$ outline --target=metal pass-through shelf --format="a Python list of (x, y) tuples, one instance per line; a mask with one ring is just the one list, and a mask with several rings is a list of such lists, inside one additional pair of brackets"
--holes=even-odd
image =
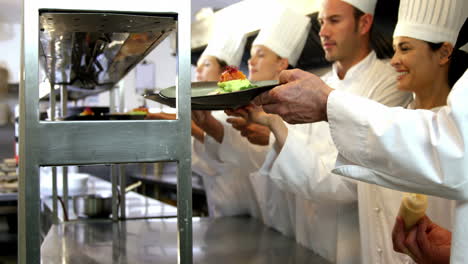
[(68, 99), (78, 99), (110, 89), (121, 79), (139, 62), (175, 29), (176, 21), (175, 16), (170, 14), (133, 14), (113, 12), (86, 12), (82, 11), (70, 12), (47, 10), (42, 10), (40, 16), (40, 53), (41, 65), (45, 70), (47, 76), (51, 83), (57, 85), (66, 85), (68, 92)]
[[(178, 165), (177, 235), (179, 250), (177, 262), (182, 263), (192, 263), (192, 217), (190, 148), (190, 1), (140, 0), (125, 1), (67, 0), (24, 0), (21, 66), (22, 73), (20, 86), (19, 172), (18, 231), (19, 263), (40, 263), (41, 255), (39, 166), (60, 166), (94, 164), (116, 164), (167, 161), (176, 161)], [(91, 122), (69, 121), (40, 121), (38, 117), (40, 72), (42, 68), (51, 83), (51, 87), (60, 86), (73, 99), (97, 93), (111, 88), (171, 32), (176, 30), (177, 38), (177, 120), (163, 120), (99, 121)]]

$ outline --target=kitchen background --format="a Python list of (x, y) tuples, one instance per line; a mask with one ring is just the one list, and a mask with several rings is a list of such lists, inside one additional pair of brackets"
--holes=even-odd
[[(0, 0), (0, 160), (1, 166), (6, 166), (4, 159), (11, 160), (15, 155), (15, 107), (18, 103), (18, 94), (20, 63), (21, 31), (21, 0)], [(152, 87), (145, 88), (154, 89), (163, 88), (174, 85), (176, 76), (175, 69), (176, 59), (174, 55), (174, 37), (168, 37), (146, 57), (145, 61), (149, 67), (131, 71), (118, 85), (125, 87), (125, 106), (124, 111), (128, 111), (138, 106), (145, 105), (158, 111), (162, 106), (152, 101), (144, 101), (140, 95), (142, 91), (135, 92), (140, 84), (148, 86), (148, 79), (153, 82)], [(16, 215), (16, 202), (0, 200), (0, 263), (16, 263), (17, 244)], [(212, 15), (212, 10), (217, 10), (240, 1), (238, 0), (197, 0), (192, 2), (192, 21), (196, 20), (198, 11), (205, 7), (212, 7), (199, 12), (198, 18), (204, 14)], [(105, 92), (98, 95), (89, 97), (77, 103), (80, 105), (93, 106), (109, 106), (109, 93)], [(96, 166), (93, 171), (105, 173), (109, 168)], [(137, 167), (127, 166), (127, 170), (132, 170)], [(171, 112), (171, 108), (164, 108), (164, 111)]]

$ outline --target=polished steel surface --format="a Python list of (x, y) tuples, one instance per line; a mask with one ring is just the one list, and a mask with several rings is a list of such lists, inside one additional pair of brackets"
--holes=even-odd
[(92, 164), (125, 163), (139, 162), (172, 161), (177, 160), (187, 147), (177, 147), (186, 142), (179, 137), (184, 133), (180, 120), (158, 120), (154, 121), (136, 120), (128, 121), (74, 121), (52, 122), (41, 122), (39, 126), (42, 132), (35, 135), (37, 148), (31, 149), (30, 154), (36, 155), (41, 165), (69, 165)]
[[(157, 220), (135, 220), (113, 223), (109, 221), (105, 222), (82, 222), (65, 223), (57, 226), (53, 226), (47, 235), (42, 246), (42, 263), (57, 264), (67, 264), (78, 263), (83, 264), (130, 263), (134, 264), (145, 263), (172, 264), (177, 262), (177, 241), (174, 235), (177, 229), (176, 219), (159, 219)], [(200, 218), (193, 218), (193, 263), (206, 264), (287, 264), (309, 263), (320, 264), (329, 263), (311, 251), (299, 245), (291, 238), (286, 237), (251, 218), (233, 218), (229, 217), (216, 219)]]
[(172, 14), (156, 14), (150, 15), (146, 14), (128, 14), (88, 12), (66, 12), (49, 10), (40, 13), (40, 59), (49, 79), (54, 84), (67, 85), (69, 99), (76, 99), (101, 92), (110, 89), (122, 78), (140, 61), (175, 29), (175, 20)]
[(176, 1), (180, 9), (178, 15), (177, 48), (178, 63), (177, 66), (177, 74), (178, 78), (176, 82), (178, 96), (176, 101), (177, 111), (177, 116), (180, 126), (178, 138), (179, 142), (175, 146), (179, 151), (177, 173), (178, 183), (177, 187), (178, 227), (177, 231), (178, 245), (178, 263), (189, 264), (193, 264), (192, 237), (192, 192), (191, 181), (192, 177), (191, 162), (191, 107), (191, 93), (190, 89), (191, 77), (191, 26), (191, 1)]
[(39, 221), (40, 215), (40, 208), (39, 169), (38, 156), (31, 153), (37, 147), (37, 136), (39, 132), (38, 102), (39, 98), (39, 91), (38, 87), (39, 81), (38, 51), (39, 43), (38, 39), (39, 31), (38, 23), (39, 19), (37, 8), (33, 8), (36, 1), (32, 0), (23, 0), (22, 41), (20, 75), (20, 90), (19, 97), (20, 101), (19, 136), (19, 189), (18, 212), (18, 247), (19, 263), (40, 263), (40, 225)]
[[(177, 208), (171, 205), (163, 203), (159, 201), (142, 195), (135, 192), (127, 192), (125, 206), (126, 214), (126, 218), (134, 219), (155, 218), (177, 217)], [(93, 176), (90, 176), (88, 182), (85, 192), (77, 193), (77, 195), (88, 195), (99, 194), (103, 195), (108, 194), (110, 195), (112, 191), (112, 184), (109, 182)], [(45, 207), (47, 207), (47, 215), (52, 210), (52, 200), (49, 193), (43, 193), (41, 199)], [(70, 220), (86, 220), (86, 218), (80, 217), (76, 214), (78, 213), (73, 210), (72, 201), (70, 199), (68, 203), (69, 207), (68, 214)], [(58, 212), (58, 217), (61, 222), (64, 221), (63, 209), (62, 211), (60, 206)], [(122, 214), (120, 216), (122, 219)]]
[[(119, 180), (120, 186), (119, 184), (120, 200), (120, 204), (123, 205), (121, 204), (125, 205), (126, 203), (126, 197), (127, 193), (126, 189), (127, 184), (125, 170), (125, 165), (119, 165)], [(121, 218), (125, 219), (126, 217), (126, 206), (120, 206), (120, 214)]]
[[(60, 88), (60, 97), (61, 101), (60, 114), (62, 118), (66, 117), (67, 115), (68, 103), (68, 91), (66, 85), (61, 85)], [(68, 209), (68, 167), (64, 166), (63, 168), (62, 166), (62, 185), (64, 206)]]
[(111, 187), (112, 185), (111, 192), (112, 193), (111, 200), (111, 204), (112, 220), (116, 221), (118, 220), (118, 216), (117, 199), (118, 194), (117, 183), (118, 185), (117, 165), (113, 164), (112, 166), (111, 164)]
[[(19, 215), (18, 235), (19, 263), (40, 263), (40, 215), (39, 166), (51, 165), (56, 166), (79, 164), (101, 164), (135, 162), (178, 161), (179, 193), (178, 227), (172, 235), (179, 240), (178, 263), (192, 263), (191, 236), (190, 147), (190, 7), (190, 1), (172, 1), (156, 0), (149, 2), (145, 0), (119, 1), (73, 0), (24, 0), (20, 84), (20, 163), (18, 211)], [(79, 65), (72, 65), (74, 53), (70, 51), (71, 59), (65, 63), (66, 50), (61, 46), (73, 43), (73, 33), (69, 39), (54, 34), (54, 43), (60, 47), (43, 45), (39, 38), (46, 30), (40, 31), (41, 16), (50, 13), (70, 13), (117, 14), (132, 17), (136, 15), (173, 18), (177, 27), (177, 66), (178, 120), (164, 121), (139, 121), (103, 122), (40, 122), (38, 116), (40, 56), (44, 58), (44, 69), (53, 69), (60, 70), (60, 74), (48, 74), (52, 83), (68, 80), (66, 74), (70, 71), (70, 81), (76, 80), (68, 86), (82, 83), (77, 89), (88, 91), (95, 76), (114, 82), (111, 63), (108, 79), (96, 63), (103, 46), (110, 48), (99, 36), (104, 32), (85, 32), (84, 45), (77, 49), (91, 53), (90, 57), (85, 55)], [(110, 39), (125, 33), (131, 41), (140, 39), (131, 32), (115, 32)], [(74, 67), (79, 67), (78, 71), (86, 75), (80, 79), (72, 74)], [(153, 32), (144, 32), (146, 37), (153, 38)], [(96, 84), (107, 84), (98, 78)], [(134, 66), (130, 63), (124, 74)], [(70, 86), (69, 97), (74, 90)], [(84, 42), (77, 42), (79, 46)]]

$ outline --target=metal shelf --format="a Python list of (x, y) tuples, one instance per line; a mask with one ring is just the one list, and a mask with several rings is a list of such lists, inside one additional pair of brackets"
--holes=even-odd
[(49, 10), (42, 10), (40, 14), (40, 57), (41, 63), (51, 84), (60, 85), (66, 85), (68, 92), (68, 99), (78, 99), (110, 89), (175, 29), (176, 20), (172, 14), (162, 14), (102, 12), (68, 12)]
[[(41, 254), (39, 166), (64, 166), (76, 164), (105, 164), (171, 161), (178, 161), (178, 227), (176, 236), (179, 241), (178, 263), (192, 263), (192, 225), (190, 125), (190, 1), (173, 1), (155, 0), (150, 3), (145, 0), (119, 1), (24, 0), (23, 17), (23, 32), (21, 62), (20, 107), (20, 163), (18, 208), (19, 220), (19, 263), (40, 263)], [(108, 90), (167, 36), (169, 32), (177, 30), (177, 106), (177, 120), (165, 121), (156, 120), (144, 121), (43, 122), (39, 120), (39, 74), (41, 64), (52, 84), (60, 84), (62, 98), (78, 98), (87, 94)], [(55, 110), (55, 96), (51, 97), (51, 108)], [(114, 184), (112, 193), (117, 192)]]

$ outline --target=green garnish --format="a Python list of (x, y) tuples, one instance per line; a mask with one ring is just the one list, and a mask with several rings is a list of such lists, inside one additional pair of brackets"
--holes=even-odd
[(223, 82), (219, 82), (216, 84), (220, 87), (214, 92), (219, 93), (226, 93), (239, 91), (257, 87), (257, 86), (251, 84), (249, 80), (245, 79), (241, 80), (234, 80)]

